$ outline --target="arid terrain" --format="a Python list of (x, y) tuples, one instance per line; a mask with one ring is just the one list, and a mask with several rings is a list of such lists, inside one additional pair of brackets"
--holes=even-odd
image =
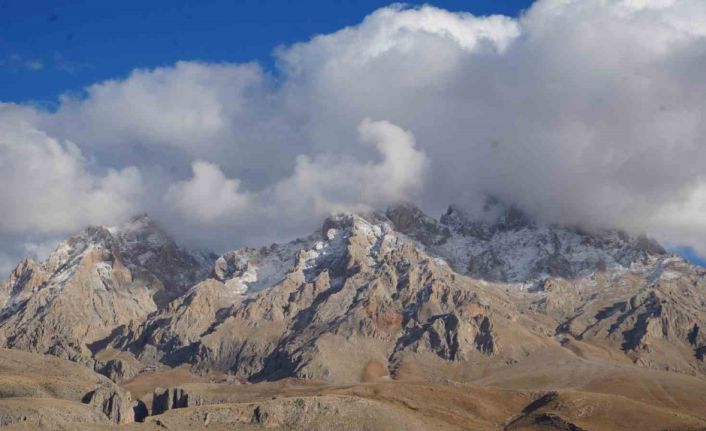
[[(328, 383), (294, 379), (252, 384), (228, 380), (222, 376), (195, 376), (185, 368), (145, 373), (119, 386), (79, 365), (54, 358), (10, 350), (2, 350), (2, 388), (0, 406), (0, 421), (8, 429), (129, 429), (140, 430), (233, 429), (404, 430), (584, 430), (693, 430), (706, 429), (706, 381), (697, 377), (583, 360), (569, 359), (559, 367), (546, 366), (546, 359), (536, 358), (510, 372), (470, 382), (445, 381), (437, 382), (411, 376), (394, 380), (385, 377), (366, 382), (333, 385)], [(94, 391), (103, 391), (98, 402), (91, 401), (86, 395)], [(131, 417), (144, 422), (131, 423)], [(125, 416), (115, 416), (120, 410)]]
[(471, 216), (453, 205), (438, 221), (406, 203), (381, 212), (333, 215), (312, 235), (284, 244), (235, 250), (220, 256), (183, 249), (145, 215), (118, 227), (92, 227), (63, 242), (44, 263), (24, 259), (0, 289), (0, 426), (10, 429), (335, 430), (706, 430), (706, 270), (668, 253), (653, 240), (616, 231), (587, 232), (576, 228), (538, 224), (514, 208), (489, 199), (484, 214)]

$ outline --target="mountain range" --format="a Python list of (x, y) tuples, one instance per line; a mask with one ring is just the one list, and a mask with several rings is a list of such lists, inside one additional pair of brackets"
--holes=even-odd
[[(313, 234), (287, 243), (258, 248), (242, 248), (219, 255), (182, 248), (146, 214), (117, 227), (92, 226), (66, 240), (42, 263), (25, 258), (0, 287), (0, 348), (0, 387), (0, 425), (63, 429), (94, 426), (146, 429), (228, 429), (235, 424), (245, 429), (627, 429), (706, 429), (706, 270), (668, 252), (657, 241), (615, 230), (592, 231), (538, 222), (514, 207), (489, 198), (481, 212), (472, 214), (454, 204), (437, 220), (410, 204), (397, 204), (384, 211), (332, 214)], [(58, 403), (50, 409), (36, 407), (48, 400)], [(68, 375), (72, 390), (60, 389)]]

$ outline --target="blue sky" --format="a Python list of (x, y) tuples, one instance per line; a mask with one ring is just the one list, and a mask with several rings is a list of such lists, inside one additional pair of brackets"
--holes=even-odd
[[(356, 24), (372, 11), (392, 2), (365, 0), (281, 0), (207, 1), (201, 2), (177, 0), (117, 1), (62, 0), (58, 1), (0, 0), (0, 101), (52, 103), (60, 93), (79, 90), (85, 86), (106, 79), (125, 76), (133, 69), (169, 65), (179, 60), (198, 60), (212, 62), (236, 62), (257, 61), (272, 69), (272, 51), (275, 47), (309, 39), (313, 35), (332, 32), (345, 26)], [(432, 2), (437, 6), (454, 11), (465, 10), (478, 15), (493, 14), (516, 15), (531, 4), (531, 0), (450, 0)], [(412, 0), (411, 5), (427, 3)]]
[(679, 254), (691, 262), (701, 266), (706, 267), (706, 258), (701, 256), (691, 247), (676, 247), (670, 250)]

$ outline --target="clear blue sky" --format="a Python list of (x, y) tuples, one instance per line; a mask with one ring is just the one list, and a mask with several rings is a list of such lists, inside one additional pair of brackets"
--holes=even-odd
[[(360, 22), (369, 12), (393, 2), (365, 0), (225, 0), (203, 1), (165, 0), (124, 0), (116, 1), (94, 0), (0, 0), (0, 101), (28, 102), (51, 102), (62, 92), (79, 90), (85, 86), (105, 79), (124, 76), (137, 67), (152, 67), (172, 64), (179, 60), (197, 60), (217, 62), (239, 62), (256, 60), (268, 67), (272, 67), (272, 51), (276, 46), (306, 40), (316, 34), (326, 33)], [(477, 15), (500, 13), (515, 16), (531, 4), (532, 0), (450, 0), (430, 2), (405, 2), (412, 5), (427, 3), (454, 11), (467, 11)]]

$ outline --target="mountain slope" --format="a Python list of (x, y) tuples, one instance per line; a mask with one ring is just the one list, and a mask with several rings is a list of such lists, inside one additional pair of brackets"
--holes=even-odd
[(24, 352), (14, 349), (0, 349), (0, 426), (9, 426), (15, 424), (28, 426), (32, 429), (75, 429), (79, 426), (75, 423), (124, 424), (133, 422), (140, 405), (133, 400), (130, 393), (122, 389), (106, 378), (78, 365), (54, 357)]

